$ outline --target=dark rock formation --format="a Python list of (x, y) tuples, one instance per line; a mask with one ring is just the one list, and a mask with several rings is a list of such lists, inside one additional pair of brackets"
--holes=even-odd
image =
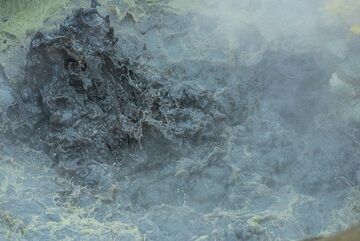
[(232, 96), (227, 93), (220, 96), (199, 88), (168, 80), (161, 82), (148, 80), (141, 72), (141, 68), (118, 56), (115, 49), (116, 39), (108, 17), (101, 16), (96, 9), (81, 9), (74, 12), (73, 16), (68, 17), (58, 31), (51, 33), (39, 32), (33, 37), (27, 59), (24, 81), (17, 86), (16, 91), (24, 103), (23, 117), (16, 134), (32, 141), (33, 145), (48, 152), (67, 174), (79, 177), (78, 167), (86, 163), (123, 161), (127, 149), (142, 146), (148, 153), (159, 154), (176, 155), (178, 149), (184, 151), (186, 145), (199, 145), (205, 142), (218, 140), (222, 130), (229, 121), (228, 117), (233, 109), (221, 103), (232, 103), (232, 101), (217, 101)]

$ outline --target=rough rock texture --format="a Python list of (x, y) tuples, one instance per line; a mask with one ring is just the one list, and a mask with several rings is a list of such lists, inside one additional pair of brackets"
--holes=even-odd
[[(75, 177), (93, 175), (77, 170), (84, 163), (110, 163), (123, 161), (127, 153), (125, 149), (140, 146), (149, 154), (175, 156), (186, 151), (185, 144), (200, 145), (206, 142), (221, 141), (220, 136), (226, 125), (231, 123), (230, 114), (236, 110), (235, 105), (224, 103), (231, 103), (231, 92), (225, 90), (220, 93), (211, 92), (194, 85), (176, 82), (170, 79), (148, 80), (146, 76), (139, 74), (141, 70), (137, 65), (117, 56), (115, 46), (118, 39), (114, 37), (114, 30), (110, 25), (109, 17), (102, 17), (96, 9), (81, 9), (74, 12), (73, 16), (68, 17), (58, 31), (51, 33), (39, 32), (33, 37), (27, 59), (24, 81), (18, 84), (17, 91), (23, 102), (22, 122), (16, 136), (24, 136), (27, 140), (31, 135), (33, 144), (47, 151), (67, 174)], [(131, 162), (128, 154), (126, 161)], [(89, 179), (89, 184), (96, 182)]]

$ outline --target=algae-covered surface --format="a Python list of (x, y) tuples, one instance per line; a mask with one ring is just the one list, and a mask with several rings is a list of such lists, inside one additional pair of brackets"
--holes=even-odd
[[(59, 178), (50, 166), (51, 161), (41, 154), (28, 149), (2, 149), (1, 166), (0, 223), (0, 240), (143, 240), (141, 235), (138, 229), (135, 225), (124, 223), (118, 220), (102, 220), (97, 218), (94, 214), (97, 208), (102, 206), (100, 200), (94, 199), (92, 203), (88, 202), (86, 206), (80, 207), (77, 202), (80, 197), (90, 193), (89, 191), (82, 187), (75, 186), (71, 181)], [(63, 202), (61, 199), (65, 192), (67, 200)], [(21, 155), (13, 154), (14, 152), (19, 153), (23, 153)]]
[[(359, 85), (360, 77), (349, 70), (360, 56), (358, 2), (347, 0), (319, 1), (257, 0), (197, 1), (163, 0), (101, 0), (97, 11), (104, 15), (109, 14), (110, 24), (118, 41), (115, 50), (117, 60), (126, 59), (133, 70), (152, 84), (148, 92), (154, 91), (165, 83), (171, 91), (166, 92), (166, 105), (173, 95), (190, 107), (177, 120), (179, 128), (221, 130), (218, 139), (188, 143), (183, 137), (184, 153), (173, 155), (169, 150), (170, 141), (158, 143), (159, 139), (151, 138), (116, 151), (117, 157), (95, 162), (93, 157), (75, 162), (56, 159), (56, 146), (47, 147), (37, 134), (45, 130), (38, 130), (27, 140), (20, 139), (22, 132), (16, 132), (16, 121), (7, 126), (17, 134), (0, 137), (0, 240), (43, 241), (51, 240), (179, 241), (298, 241), (321, 235), (326, 236), (360, 223), (360, 172)], [(62, 0), (0, 0), (0, 93), (7, 93), (0, 97), (1, 117), (7, 104), (24, 96), (23, 92), (16, 92), (12, 101), (10, 89), (21, 83), (29, 84), (38, 79), (45, 81), (43, 75), (37, 75), (30, 81), (24, 77), (30, 42), (37, 30), (45, 32), (58, 31), (66, 16), (71, 15), (74, 8), (90, 6), (90, 1)], [(210, 93), (220, 112), (208, 114), (200, 120), (213, 117), (220, 125), (213, 129), (196, 122), (198, 106), (191, 106), (183, 96), (187, 94), (182, 86), (192, 86), (192, 90), (203, 90)], [(169, 113), (182, 110), (181, 104), (176, 103)], [(220, 124), (226, 118), (231, 118), (231, 124)], [(148, 136), (160, 136), (152, 128)], [(87, 185), (89, 179), (98, 181), (96, 185)], [(49, 127), (50, 135), (57, 133)], [(352, 76), (351, 82), (343, 76)]]
[(27, 1), (17, 0), (13, 1), (7, 0), (2, 0), (0, 10), (1, 20), (0, 25), (1, 31), (0, 35), (1, 39), (1, 52), (9, 46), (14, 45), (14, 43), (19, 43), (27, 37), (44, 26), (44, 21), (53, 21), (59, 18), (59, 12), (66, 10), (64, 9), (70, 7), (70, 1), (65, 0), (53, 1)]

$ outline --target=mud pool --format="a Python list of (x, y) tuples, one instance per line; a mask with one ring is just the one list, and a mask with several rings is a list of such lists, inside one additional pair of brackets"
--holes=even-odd
[(0, 17), (0, 240), (37, 240), (222, 241), (253, 241), (298, 240), (335, 233), (360, 222), (360, 105), (358, 92), (360, 88), (360, 17), (355, 13), (360, 6), (356, 1), (346, 0), (322, 1), (278, 0), (176, 1), (146, 1), (102, 0), (96, 11), (89, 9), (91, 1), (13, 1), (1, 0)]

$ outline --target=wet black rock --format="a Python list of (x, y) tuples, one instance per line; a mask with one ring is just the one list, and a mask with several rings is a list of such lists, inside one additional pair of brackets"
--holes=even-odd
[(148, 80), (140, 67), (123, 58), (123, 54), (116, 51), (117, 39), (114, 35), (114, 30), (110, 25), (109, 17), (100, 15), (96, 8), (75, 10), (73, 16), (68, 17), (58, 31), (50, 33), (37, 32), (33, 38), (27, 57), (24, 80), (15, 88), (23, 103), (22, 120), (18, 129), (14, 131), (15, 135), (31, 141), (34, 146), (48, 152), (53, 158), (59, 169), (72, 176), (79, 177), (87, 183), (96, 185), (97, 176), (105, 175), (98, 168), (88, 169), (88, 164), (111, 162), (131, 162), (129, 153), (140, 146), (146, 153), (158, 154), (177, 155), (189, 146), (199, 145), (211, 141), (219, 141), (219, 136), (230, 121), (228, 115), (235, 110), (222, 103), (233, 103), (229, 101), (218, 101), (232, 96), (227, 93), (216, 94), (196, 86), (168, 80), (162, 81)]

